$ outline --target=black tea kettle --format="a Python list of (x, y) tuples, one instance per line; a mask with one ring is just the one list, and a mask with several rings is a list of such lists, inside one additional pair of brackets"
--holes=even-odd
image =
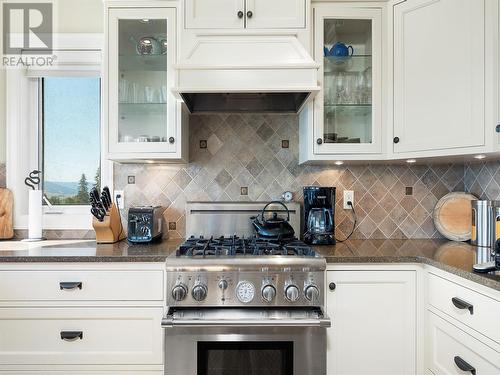
[[(258, 237), (264, 238), (266, 239), (283, 240), (293, 239), (295, 234), (294, 230), (289, 222), (290, 218), (290, 213), (287, 206), (283, 202), (277, 201), (273, 201), (265, 205), (259, 216), (252, 217), (252, 223), (257, 233)], [(278, 212), (272, 210), (272, 217), (267, 219), (264, 216), (267, 208), (273, 204), (278, 204), (284, 207), (288, 217), (284, 219), (278, 216)]]

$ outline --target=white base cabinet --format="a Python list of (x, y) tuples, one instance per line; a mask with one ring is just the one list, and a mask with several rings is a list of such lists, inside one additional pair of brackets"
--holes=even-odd
[(165, 283), (164, 264), (116, 263), (86, 264), (82, 263), (0, 264), (0, 374), (76, 374), (89, 375), (110, 374), (162, 374), (164, 363), (164, 330), (160, 327), (165, 307), (164, 287)]
[(416, 271), (407, 270), (381, 269), (371, 270), (368, 266), (367, 270), (344, 270), (330, 267), (327, 276), (327, 286), (331, 286), (326, 298), (328, 314), (332, 320), (332, 327), (328, 331), (328, 375), (416, 375), (416, 331), (417, 327), (416, 310)]
[(54, 365), (117, 364), (123, 365), (162, 364), (163, 352), (161, 322), (163, 308), (111, 308), (0, 308), (0, 365), (19, 365), (48, 364)]
[(436, 375), (456, 375), (467, 374), (488, 375), (498, 375), (500, 372), (500, 353), (482, 343), (437, 315), (429, 311), (428, 320), (427, 340), (428, 364), (431, 371)]
[(500, 314), (500, 294), (496, 292), (459, 278), (442, 271), (431, 268), (427, 274), (426, 293), (427, 298), (426, 305), (425, 356), (426, 367), (435, 375), (462, 375), (466, 374), (487, 375), (496, 375), (500, 373), (500, 323), (498, 318)]

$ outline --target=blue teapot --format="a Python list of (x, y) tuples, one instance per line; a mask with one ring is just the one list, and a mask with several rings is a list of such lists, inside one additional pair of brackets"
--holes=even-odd
[[(354, 48), (350, 45), (348, 46), (341, 42), (337, 42), (337, 43), (333, 45), (331, 49), (329, 50), (325, 47), (325, 56), (343, 57), (352, 56), (354, 52)], [(328, 54), (326, 53), (328, 50)]]

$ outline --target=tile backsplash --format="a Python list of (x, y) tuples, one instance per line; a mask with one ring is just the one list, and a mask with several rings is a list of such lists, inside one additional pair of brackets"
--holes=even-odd
[[(171, 238), (185, 236), (185, 201), (267, 201), (278, 198), (286, 190), (293, 191), (295, 201), (302, 201), (302, 187), (306, 185), (337, 186), (336, 224), (338, 237), (342, 239), (351, 231), (353, 220), (351, 212), (342, 209), (343, 189), (355, 190), (355, 209), (359, 224), (352, 238), (439, 238), (432, 220), (432, 211), (439, 198), (451, 191), (461, 191), (465, 189), (463, 164), (431, 165), (399, 165), (311, 166), (298, 166), (298, 117), (294, 115), (272, 114), (211, 114), (207, 115), (192, 115), (190, 123), (190, 163), (186, 165), (115, 165), (115, 189), (125, 190), (126, 205), (151, 204), (167, 207), (164, 217)], [(135, 176), (135, 184), (128, 184), (129, 176)]]
[[(211, 114), (207, 115), (192, 115), (190, 123), (190, 163), (186, 165), (115, 165), (115, 189), (125, 190), (126, 206), (145, 204), (165, 206), (165, 228), (169, 228), (168, 234), (172, 238), (185, 237), (185, 201), (267, 201), (278, 198), (286, 190), (293, 191), (295, 201), (302, 201), (302, 187), (306, 185), (337, 186), (336, 220), (338, 237), (342, 239), (350, 232), (353, 222), (351, 212), (342, 209), (343, 189), (355, 190), (355, 209), (359, 223), (352, 237), (357, 239), (370, 238), (378, 239), (393, 238), (440, 238), (433, 224), (432, 211), (438, 199), (451, 191), (468, 191), (483, 199), (500, 199), (500, 161), (435, 165), (410, 165), (382, 164), (343, 166), (298, 166), (298, 118), (294, 115), (272, 114)], [(68, 238), (94, 238), (94, 231), (45, 231), (44, 236), (51, 239)], [(0, 187), (5, 186), (5, 165), (0, 163)], [(16, 231), (16, 238), (26, 238), (26, 231)], [(126, 209), (122, 215), (125, 220)]]
[(465, 189), (481, 199), (500, 200), (500, 160), (485, 162), (477, 163), (467, 163), (465, 166), (465, 178), (464, 176)]

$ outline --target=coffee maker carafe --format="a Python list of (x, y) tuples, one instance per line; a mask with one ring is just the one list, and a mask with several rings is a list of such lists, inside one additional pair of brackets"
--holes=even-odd
[(316, 245), (328, 245), (335, 244), (335, 237), (334, 233), (335, 223), (334, 217), (336, 188), (332, 187), (323, 187), (309, 186), (304, 188), (304, 239), (305, 243)]

